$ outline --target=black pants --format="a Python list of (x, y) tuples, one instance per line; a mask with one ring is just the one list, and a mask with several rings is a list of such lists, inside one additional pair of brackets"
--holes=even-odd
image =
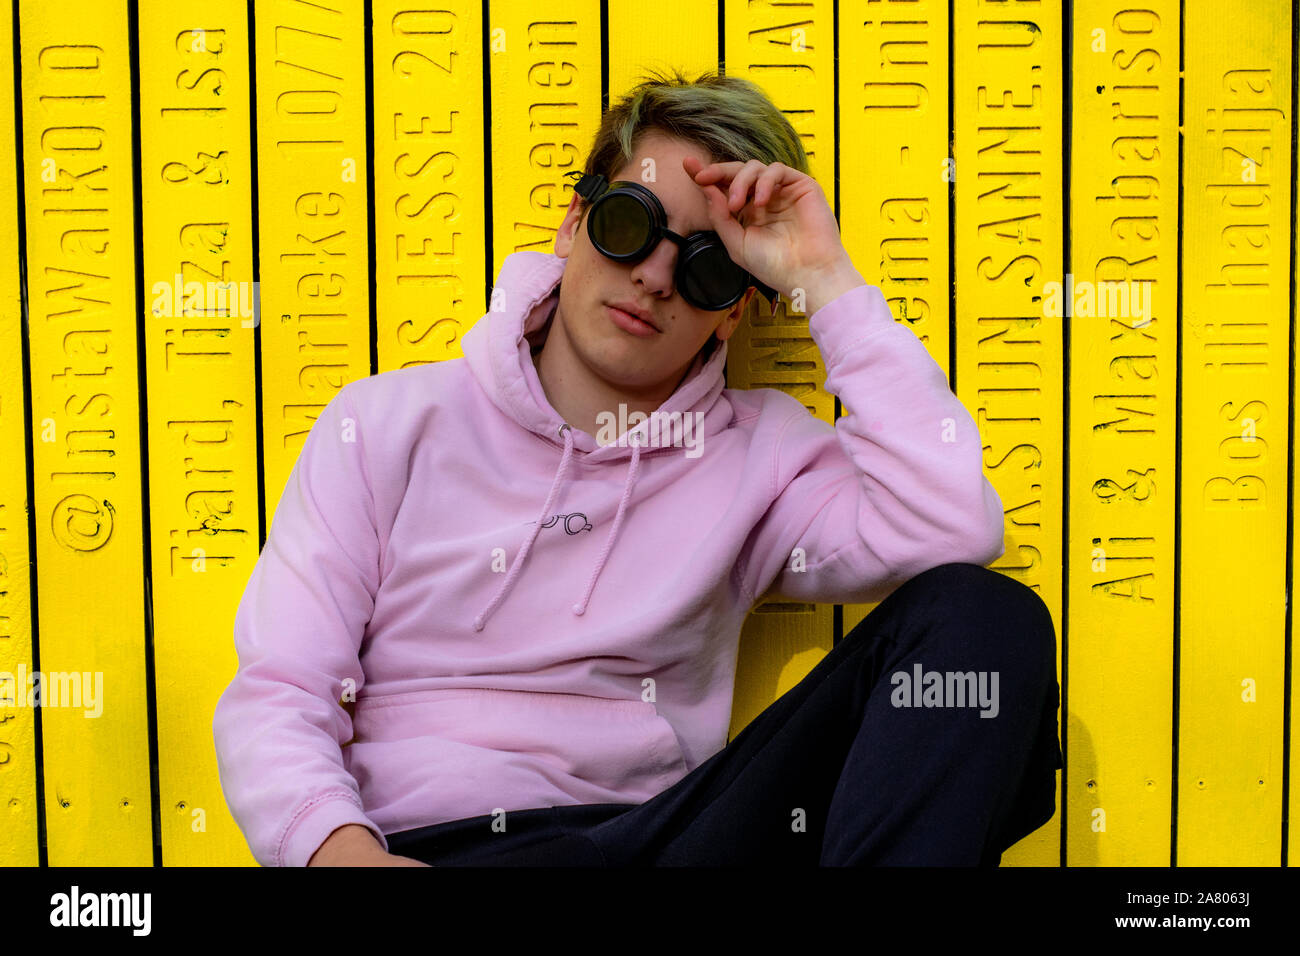
[(1055, 634), (1049, 611), (1033, 590), (999, 573), (970, 564), (947, 564), (917, 575), (888, 596), (799, 683), (764, 710), (736, 738), (674, 785), (642, 804), (588, 804), (507, 811), (504, 832), (493, 831), (491, 814), (387, 835), (390, 852), (437, 865), (532, 866), (751, 865), (997, 865), (1004, 850), (1048, 821), (1055, 812), (1056, 772), (1063, 764), (1057, 733), (1059, 690), (1055, 670)]

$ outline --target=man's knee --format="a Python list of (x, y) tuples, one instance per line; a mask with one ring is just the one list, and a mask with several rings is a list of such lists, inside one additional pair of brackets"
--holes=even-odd
[(1021, 672), (1032, 682), (1046, 684), (1049, 678), (1055, 683), (1056, 663), (1056, 633), (1050, 612), (1040, 596), (1032, 589), (1011, 577), (975, 564), (949, 563), (926, 570), (913, 577), (895, 592), (899, 596), (928, 606), (952, 626), (944, 630), (957, 637), (968, 647), (974, 645), (991, 667), (999, 665)]

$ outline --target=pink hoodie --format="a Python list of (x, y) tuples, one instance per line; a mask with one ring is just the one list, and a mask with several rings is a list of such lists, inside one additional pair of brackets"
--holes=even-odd
[(324, 408), (305, 441), (238, 609), (233, 632), (241, 665), (215, 710), (214, 735), (224, 795), (256, 858), (265, 865), (304, 865), (334, 829), (350, 822), (370, 827), (386, 849), (384, 834), (498, 811), (582, 803), (642, 803), (670, 786), (727, 744), (739, 634), (748, 611), (769, 592), (805, 602), (875, 602), (919, 572), (949, 561), (988, 564), (1004, 553), (1001, 499), (983, 475), (978, 429), (915, 334), (894, 321), (878, 286), (864, 285), (843, 294), (810, 317), (811, 334), (827, 365), (826, 387), (850, 410), (832, 428), (778, 389), (724, 389), (725, 344), (696, 364), (659, 412), (683, 414), (673, 433), (666, 418), (637, 425), (636, 440), (599, 446), (592, 435), (567, 427), (545, 398), (530, 356), (555, 309), (566, 259), (527, 250), (506, 258), (493, 298), (508, 307), (487, 313), (463, 338), (464, 358), (396, 370), (347, 384)]

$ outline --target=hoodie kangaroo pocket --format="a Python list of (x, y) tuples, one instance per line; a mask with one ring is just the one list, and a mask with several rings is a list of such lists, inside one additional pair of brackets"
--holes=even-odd
[(461, 755), (460, 766), (476, 747), (485, 771), (504, 760), (517, 770), (531, 767), (565, 790), (565, 777), (635, 801), (646, 800), (686, 774), (685, 758), (675, 731), (651, 703), (639, 700), (618, 700), (581, 695), (493, 689), (457, 688), (358, 697), (354, 720), (354, 744), (375, 744), (431, 737), (455, 743)]

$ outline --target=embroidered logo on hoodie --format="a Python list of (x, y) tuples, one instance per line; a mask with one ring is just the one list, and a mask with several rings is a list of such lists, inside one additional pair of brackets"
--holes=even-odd
[[(541, 525), (543, 529), (552, 527), (562, 520), (564, 529), (568, 535), (575, 535), (585, 531), (589, 531), (594, 528), (588, 521), (586, 515), (582, 513), (574, 513), (570, 514), (554, 514)], [(535, 524), (535, 521), (529, 521), (528, 524)]]

